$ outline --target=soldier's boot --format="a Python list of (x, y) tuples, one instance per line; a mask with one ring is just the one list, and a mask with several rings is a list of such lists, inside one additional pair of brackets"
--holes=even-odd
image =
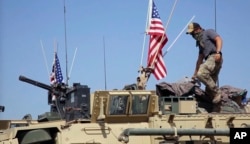
[(221, 100), (221, 91), (219, 89), (216, 94), (214, 96), (212, 101), (214, 104), (218, 104)]

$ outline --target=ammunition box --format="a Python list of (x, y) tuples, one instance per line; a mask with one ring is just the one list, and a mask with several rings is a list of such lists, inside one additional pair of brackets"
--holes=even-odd
[(163, 114), (168, 114), (172, 113), (179, 114), (192, 114), (197, 113), (197, 103), (194, 97), (182, 97), (172, 96), (169, 96), (165, 97), (161, 97), (160, 100), (160, 108)]

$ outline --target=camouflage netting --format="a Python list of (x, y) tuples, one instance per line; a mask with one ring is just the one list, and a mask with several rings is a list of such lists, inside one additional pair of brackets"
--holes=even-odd
[[(205, 111), (209, 112), (213, 112), (213, 106), (212, 99), (208, 94), (207, 96), (205, 92), (202, 88), (201, 90), (201, 85), (198, 81), (194, 82), (187, 78), (185, 80), (177, 82), (178, 83), (170, 83), (162, 82), (156, 85), (156, 89), (157, 95), (162, 96), (179, 96), (183, 97), (188, 96), (192, 96), (196, 98), (199, 109), (205, 109)], [(221, 86), (220, 89), (222, 93), (221, 98), (222, 96), (222, 99), (220, 107), (220, 112), (223, 113), (245, 113), (244, 104), (242, 104), (242, 100), (246, 99), (247, 91), (246, 89), (237, 88), (232, 86), (226, 85), (225, 86)]]

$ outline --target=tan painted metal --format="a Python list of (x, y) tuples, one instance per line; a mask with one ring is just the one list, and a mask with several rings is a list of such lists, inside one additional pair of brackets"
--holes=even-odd
[[(117, 140), (125, 129), (132, 128), (137, 129), (144, 129), (146, 130), (151, 128), (158, 129), (171, 129), (175, 130), (175, 134), (171, 135), (153, 135), (129, 136), (127, 143), (130, 144), (158, 144), (164, 141), (168, 141), (168, 143), (184, 143), (191, 140), (194, 144), (198, 144), (215, 141), (220, 144), (224, 144), (229, 143), (229, 135), (182, 135), (184, 136), (178, 135), (178, 130), (183, 129), (223, 129), (227, 130), (231, 127), (246, 127), (250, 122), (250, 113), (239, 114), (205, 113), (197, 113), (196, 105), (196, 101), (180, 101), (178, 106), (179, 114), (170, 113), (168, 114), (163, 114), (159, 109), (159, 100), (155, 91), (137, 90), (126, 91), (124, 90), (115, 90), (111, 91), (97, 91), (91, 95), (91, 102), (92, 106), (91, 111), (91, 120), (80, 119), (68, 122), (62, 120), (58, 121), (42, 122), (23, 120), (0, 120), (0, 144), (19, 144), (22, 138), (21, 133), (34, 130), (41, 129), (48, 131), (53, 138), (53, 143), (58, 144), (121, 144), (126, 142)], [(169, 106), (164, 106), (164, 109), (169, 109)], [(123, 109), (119, 109), (121, 106)]]

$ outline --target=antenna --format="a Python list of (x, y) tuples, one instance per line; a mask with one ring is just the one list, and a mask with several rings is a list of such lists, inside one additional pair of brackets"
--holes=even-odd
[(188, 25), (195, 17), (194, 15), (188, 22), (182, 30), (177, 36), (172, 43), (168, 48), (164, 54), (163, 53), (163, 57), (164, 57), (175, 43), (178, 39), (188, 26)]
[(42, 50), (45, 63), (47, 69), (48, 77), (50, 76), (49, 72), (47, 59), (45, 53), (45, 52), (42, 41), (41, 39), (40, 42)]
[(216, 25), (217, 21), (216, 23), (217, 16), (216, 18), (217, 15), (216, 10), (216, 0), (214, 0), (215, 10), (215, 32), (216, 30)]
[(66, 25), (66, 11), (65, 0), (64, 1), (64, 23), (65, 37), (65, 50), (66, 64), (66, 85), (68, 85), (68, 79), (69, 81), (68, 72), (68, 66), (67, 51), (67, 40)]
[[(217, 13), (216, 8), (217, 10), (216, 1), (217, 0), (214, 0), (214, 7), (215, 21), (215, 33), (217, 30), (217, 24), (216, 26), (217, 22)], [(219, 78), (218, 78), (216, 83), (217, 85), (218, 88), (219, 86)]]
[(73, 59), (70, 70), (69, 74), (69, 78), (70, 78), (73, 66), (76, 54), (77, 50), (77, 49), (76, 47)]
[(105, 91), (107, 89), (106, 76), (106, 60), (105, 47), (105, 39), (103, 35), (103, 43), (104, 57), (104, 71), (105, 85)]

